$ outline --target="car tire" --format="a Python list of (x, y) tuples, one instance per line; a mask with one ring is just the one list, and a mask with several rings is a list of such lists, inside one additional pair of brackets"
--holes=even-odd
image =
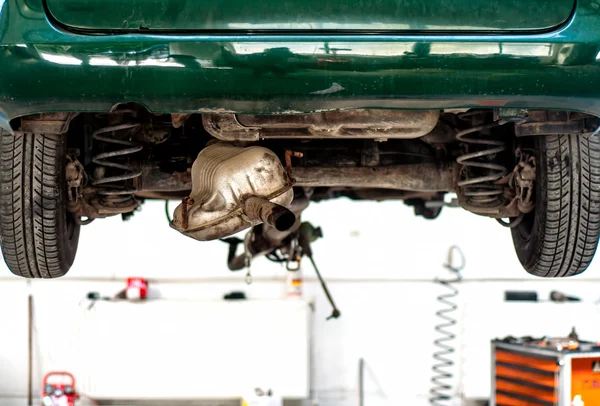
[(512, 236), (517, 255), (521, 263), (530, 274), (542, 277), (565, 277), (580, 274), (587, 269), (595, 253), (600, 232), (600, 139), (594, 135), (558, 135), (538, 136), (535, 140), (536, 174), (535, 189), (535, 208), (533, 212), (526, 215), (521, 223), (512, 229)]
[(0, 235), (2, 239), (2, 251), (4, 259), (10, 271), (16, 275), (28, 278), (54, 278), (62, 276), (67, 273), (73, 263), (77, 249), (80, 230), (80, 226), (72, 215), (67, 212), (67, 194), (65, 177), (66, 143), (66, 135), (18, 133), (12, 135), (0, 132)]

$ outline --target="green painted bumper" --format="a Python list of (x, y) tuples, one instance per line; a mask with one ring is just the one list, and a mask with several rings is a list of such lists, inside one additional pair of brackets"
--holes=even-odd
[(9, 119), (25, 114), (56, 111), (107, 111), (116, 103), (139, 102), (155, 112), (225, 112), (282, 113), (351, 108), (451, 108), (485, 106), (510, 106), (576, 110), (600, 115), (600, 0), (580, 0), (570, 21), (555, 31), (542, 34), (487, 35), (447, 34), (439, 35), (393, 34), (333, 35), (316, 32), (293, 35), (253, 34), (232, 31), (226, 34), (118, 35), (78, 35), (55, 27), (47, 20), (42, 0), (0, 0), (0, 125), (6, 127)]

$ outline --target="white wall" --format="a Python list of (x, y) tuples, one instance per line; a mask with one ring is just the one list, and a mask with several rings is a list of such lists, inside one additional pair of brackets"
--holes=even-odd
[[(358, 359), (366, 359), (366, 405), (426, 405), (430, 386), (435, 318), (436, 298), (443, 290), (431, 282), (437, 277), (451, 277), (442, 267), (448, 246), (459, 244), (466, 256), (465, 281), (460, 287), (458, 319), (460, 324), (455, 367), (457, 393), (470, 398), (485, 397), (489, 391), (489, 340), (497, 336), (522, 335), (567, 334), (572, 325), (576, 325), (583, 338), (600, 340), (600, 325), (595, 301), (600, 298), (600, 262), (593, 264), (586, 274), (576, 278), (547, 281), (528, 276), (521, 268), (514, 254), (509, 232), (491, 220), (474, 216), (457, 209), (445, 209), (439, 219), (431, 221), (413, 217), (411, 210), (398, 202), (362, 203), (340, 200), (312, 205), (303, 218), (323, 227), (325, 238), (314, 244), (315, 256), (343, 315), (341, 319), (324, 322), (330, 310), (307, 262), (304, 269), (306, 297), (315, 299), (312, 346), (313, 358), (312, 390), (314, 398), (323, 406), (347, 405), (357, 401)], [(243, 283), (244, 273), (229, 273), (225, 265), (227, 247), (221, 242), (200, 243), (183, 236), (168, 227), (161, 203), (147, 204), (127, 224), (115, 219), (100, 220), (83, 228), (77, 262), (67, 277), (56, 281), (36, 281), (32, 285), (36, 306), (36, 391), (41, 376), (47, 369), (70, 368), (77, 343), (72, 343), (77, 322), (64, 316), (88, 308), (84, 298), (89, 290), (111, 295), (122, 289), (124, 277), (140, 275), (152, 279), (152, 295), (167, 298), (217, 299), (230, 290), (245, 290), (251, 299), (285, 297), (285, 270), (265, 260), (254, 261), (252, 269), (255, 281), (250, 287)], [(0, 284), (0, 324), (4, 333), (0, 337), (0, 397), (24, 396), (26, 387), (26, 282), (6, 276)], [(583, 297), (584, 303), (560, 305), (549, 303), (507, 304), (502, 301), (505, 289), (535, 289), (545, 298), (552, 288)]]

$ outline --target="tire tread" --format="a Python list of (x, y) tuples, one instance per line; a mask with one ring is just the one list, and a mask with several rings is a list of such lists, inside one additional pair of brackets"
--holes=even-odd
[(29, 278), (54, 278), (62, 276), (67, 272), (71, 264), (61, 254), (64, 226), (60, 224), (65, 209), (63, 204), (64, 196), (62, 177), (64, 155), (66, 150), (65, 136), (56, 134), (38, 134), (16, 133), (13, 135), (1, 134), (0, 140), (0, 228), (2, 239), (2, 252), (8, 268), (16, 275)]
[(547, 172), (545, 191), (547, 206), (544, 226), (540, 228), (541, 232), (536, 258), (526, 269), (534, 275), (546, 277), (565, 277), (579, 274), (587, 269), (596, 251), (600, 232), (600, 165), (594, 162), (600, 162), (600, 140), (593, 135), (545, 135), (546, 151), (545, 155)]

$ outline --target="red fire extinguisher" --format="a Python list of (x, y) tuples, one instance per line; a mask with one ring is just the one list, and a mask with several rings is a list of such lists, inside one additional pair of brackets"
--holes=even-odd
[(71, 373), (62, 371), (54, 371), (46, 374), (43, 379), (42, 406), (74, 406), (79, 397), (75, 388), (75, 378)]

